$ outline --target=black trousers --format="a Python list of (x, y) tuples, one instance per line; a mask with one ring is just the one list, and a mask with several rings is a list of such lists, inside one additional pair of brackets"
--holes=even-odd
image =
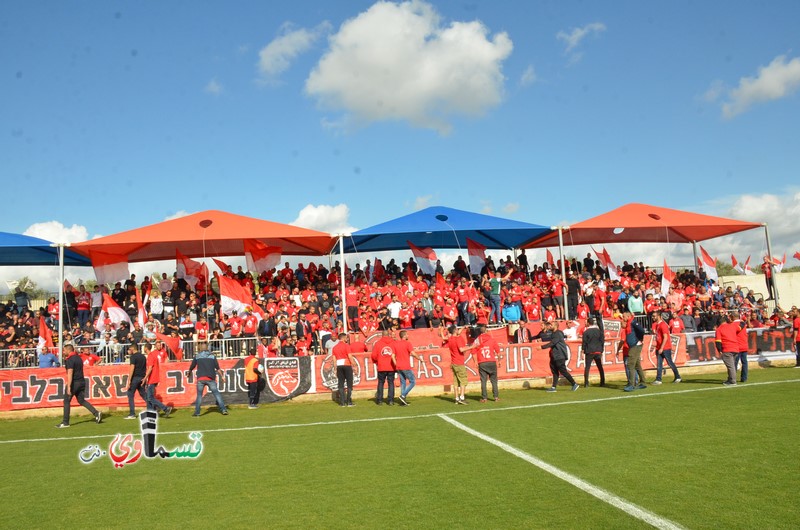
[(593, 361), (596, 365), (600, 376), (600, 382), (601, 386), (605, 384), (604, 369), (602, 363), (602, 355), (598, 353), (586, 353), (585, 356), (584, 379), (584, 384), (588, 386), (588, 382), (590, 370)]
[(248, 390), (249, 405), (258, 405), (260, 398), (259, 383), (257, 379), (256, 381), (252, 382), (247, 382)]
[(558, 360), (550, 359), (550, 367), (552, 375), (553, 381), (553, 387), (557, 387), (558, 384), (559, 374), (563, 375), (563, 376), (570, 384), (575, 385), (575, 381), (567, 369), (565, 360)]
[(62, 423), (68, 425), (70, 421), (70, 413), (72, 396), (76, 398), (78, 403), (87, 409), (93, 416), (97, 416), (98, 412), (92, 405), (90, 402), (85, 399), (85, 383), (81, 382), (80, 384), (73, 384), (71, 387), (71, 394), (65, 394), (63, 406), (63, 416)]
[[(343, 406), (352, 403), (353, 371), (352, 366), (337, 366), (336, 368), (338, 387), (339, 403)], [(345, 383), (347, 388), (346, 393), (345, 392)]]

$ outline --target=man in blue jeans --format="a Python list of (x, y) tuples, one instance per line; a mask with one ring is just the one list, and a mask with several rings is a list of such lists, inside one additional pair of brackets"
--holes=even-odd
[(169, 416), (173, 410), (173, 406), (168, 406), (159, 401), (156, 395), (156, 391), (157, 387), (160, 382), (160, 375), (161, 375), (159, 351), (151, 349), (150, 344), (143, 344), (143, 351), (148, 354), (146, 362), (147, 370), (143, 380), (146, 385), (145, 394), (145, 398), (147, 405), (147, 409), (152, 411), (161, 410), (165, 418)]
[(224, 415), (229, 414), (217, 386), (216, 381), (217, 374), (221, 377), (225, 374), (221, 369), (215, 356), (208, 351), (208, 342), (198, 342), (197, 347), (197, 352), (189, 368), (189, 372), (197, 368), (196, 375), (197, 387), (197, 397), (195, 403), (194, 417), (200, 416), (200, 407), (205, 388), (208, 387), (209, 391), (213, 394), (220, 411)]
[(651, 384), (658, 385), (662, 384), (663, 363), (666, 362), (672, 371), (674, 376), (673, 383), (680, 383), (682, 380), (679, 372), (672, 358), (672, 345), (669, 327), (660, 311), (656, 311), (653, 315), (653, 323), (656, 339), (657, 373), (656, 378)]

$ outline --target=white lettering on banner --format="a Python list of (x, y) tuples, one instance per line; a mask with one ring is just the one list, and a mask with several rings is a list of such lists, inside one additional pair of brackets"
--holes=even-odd
[(376, 381), (378, 376), (377, 373), (377, 365), (371, 362), (372, 361), (368, 357), (364, 357), (363, 362), (364, 360), (364, 367), (365, 381)]
[(506, 369), (508, 373), (514, 373), (526, 371), (532, 371), (531, 363), (533, 352), (532, 348), (528, 346), (507, 345), (504, 349), (504, 353), (506, 360)]
[(478, 372), (472, 367), (472, 363), (469, 362), (472, 358), (472, 354), (468, 353), (465, 357), (465, 366), (467, 371), (473, 375), (478, 375)]
[[(428, 363), (429, 362), (431, 366), (429, 373), (426, 367), (426, 377), (439, 378), (443, 377), (443, 372), (441, 367), (438, 363), (442, 361), (441, 355), (437, 354), (430, 354)], [(420, 378), (420, 375), (416, 376)]]
[(417, 369), (417, 372), (416, 377), (419, 378), (425, 377), (425, 378), (429, 377), (429, 374), (427, 365), (427, 361), (423, 358), (419, 361), (419, 365)]

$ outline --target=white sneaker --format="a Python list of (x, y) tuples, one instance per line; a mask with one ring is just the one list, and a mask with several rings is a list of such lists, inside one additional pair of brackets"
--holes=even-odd
[(682, 381), (683, 380), (679, 377), (677, 378), (672, 382), (675, 383), (681, 383)]
[(662, 383), (662, 381), (660, 380), (655, 380), (650, 384), (655, 385), (661, 385)]

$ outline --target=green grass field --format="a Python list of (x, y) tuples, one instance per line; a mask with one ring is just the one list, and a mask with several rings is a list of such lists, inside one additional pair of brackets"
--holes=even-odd
[[(190, 431), (203, 431), (204, 451), (198, 459), (144, 460), (117, 470), (106, 456), (86, 465), (78, 461), (78, 452), (91, 443), (107, 448), (116, 433), (138, 433), (138, 422), (123, 420), (121, 411), (97, 426), (88, 416), (74, 417), (70, 430), (54, 430), (55, 418), (0, 421), (0, 461), (2, 465), (0, 528), (93, 527), (138, 527), (177, 528), (197, 524), (231, 527), (376, 528), (645, 528), (647, 522), (536, 466), (525, 458), (533, 457), (655, 515), (658, 522), (692, 528), (798, 528), (800, 520), (795, 504), (800, 485), (797, 445), (800, 435), (800, 370), (773, 368), (750, 371), (750, 382), (730, 389), (721, 386), (722, 374), (688, 376), (680, 386), (667, 384), (630, 394), (621, 393), (621, 385), (546, 394), (541, 388), (502, 392), (502, 402), (456, 407), (449, 398), (417, 397), (408, 408), (380, 406), (358, 399), (356, 408), (341, 408), (330, 402), (275, 404), (252, 410), (233, 408), (227, 418), (213, 411), (195, 419), (186, 408), (159, 422), (159, 442), (168, 447), (184, 444)], [(514, 455), (444, 420), (441, 415), (514, 448)]]

